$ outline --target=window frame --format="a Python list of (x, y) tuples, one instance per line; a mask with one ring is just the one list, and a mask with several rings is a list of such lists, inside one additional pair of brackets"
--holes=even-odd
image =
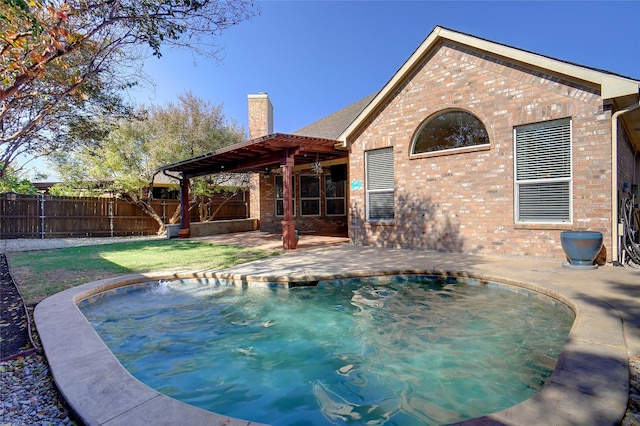
[[(514, 170), (514, 222), (519, 225), (569, 225), (573, 223), (573, 120), (569, 117), (517, 126), (513, 128)], [(537, 163), (538, 167), (533, 168), (532, 172), (525, 168), (531, 165), (526, 163), (523, 170), (519, 163), (519, 159), (525, 156), (531, 157), (532, 153), (518, 154), (521, 150), (520, 141), (527, 144), (527, 139), (523, 139), (523, 133), (527, 131), (549, 131), (554, 127), (559, 128), (558, 132), (566, 132), (547, 143), (554, 143), (551, 147), (557, 149), (558, 145), (563, 144), (563, 153), (547, 156)], [(528, 195), (531, 199), (536, 196), (539, 203), (527, 202), (532, 205), (539, 204), (539, 212), (548, 207), (553, 207), (557, 211), (566, 210), (566, 216), (543, 219), (544, 213), (530, 214), (526, 217), (522, 217), (523, 206), (521, 201), (527, 194), (523, 194), (523, 189), (535, 191), (536, 187), (540, 188), (537, 196)], [(538, 174), (546, 170), (554, 170), (546, 174), (559, 172), (560, 176), (519, 178), (519, 172), (531, 174)], [(544, 202), (556, 198), (557, 203)], [(544, 141), (550, 141), (549, 136)], [(561, 140), (568, 137), (568, 140)], [(530, 138), (533, 136), (525, 135)]]
[[(345, 180), (334, 182), (330, 174), (326, 174), (324, 178), (325, 198), (325, 215), (329, 217), (346, 216), (346, 182)], [(330, 179), (332, 184), (336, 185), (342, 185), (342, 190), (343, 196), (329, 196), (328, 185), (327, 179)], [(343, 213), (329, 213), (328, 204), (329, 206), (329, 201), (338, 201), (342, 199), (342, 207)]]
[[(309, 173), (304, 174), (300, 174), (300, 217), (316, 217), (321, 216), (321, 212), (322, 208), (321, 203), (321, 189), (322, 181), (319, 174)], [(317, 197), (302, 197), (303, 187), (303, 178), (308, 178), (311, 177), (317, 179), (318, 187), (318, 193)], [(303, 203), (306, 201), (313, 201), (317, 199), (317, 213), (309, 214), (305, 214), (303, 210)]]
[[(409, 156), (411, 159), (455, 154), (488, 150), (491, 148), (491, 138), (489, 137), (489, 133), (483, 121), (481, 120), (474, 114), (469, 111), (462, 109), (443, 109), (432, 114), (419, 124), (412, 138), (409, 150)], [(415, 152), (417, 142), (420, 136), (429, 124), (441, 116), (450, 113), (464, 113), (475, 119), (482, 127), (487, 136), (488, 143), (459, 147), (449, 148), (431, 151)]]
[[(366, 214), (366, 220), (370, 222), (391, 222), (395, 221), (395, 188), (394, 151), (393, 147), (384, 147), (365, 151), (365, 172)], [(390, 164), (385, 164), (381, 167), (380, 165), (376, 165), (376, 169), (390, 171), (391, 173), (390, 179), (391, 187), (379, 188), (371, 189), (372, 180), (369, 174), (372, 166), (370, 157), (375, 152), (379, 152), (384, 150), (390, 152)], [(384, 194), (388, 194), (389, 192), (392, 196), (391, 209), (392, 216), (388, 217), (371, 217), (371, 210), (372, 206), (371, 195)]]
[[(274, 212), (276, 217), (284, 217), (284, 184), (282, 175), (274, 175)], [(295, 175), (292, 175), (292, 196), (293, 208), (292, 217), (296, 217), (296, 204), (296, 180)], [(281, 182), (282, 193), (283, 197), (278, 197), (278, 178)], [(281, 202), (282, 206), (282, 214), (278, 214), (278, 202)]]

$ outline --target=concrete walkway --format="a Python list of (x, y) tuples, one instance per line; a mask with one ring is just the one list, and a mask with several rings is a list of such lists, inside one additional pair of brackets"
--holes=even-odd
[[(563, 268), (560, 261), (515, 257), (477, 256), (351, 246), (334, 240), (335, 245), (311, 247), (270, 258), (242, 265), (223, 271), (196, 274), (241, 282), (277, 282), (285, 285), (289, 282), (314, 281), (331, 278), (408, 273), (447, 273), (510, 284), (545, 294), (567, 303), (576, 313), (575, 322), (552, 377), (542, 390), (532, 398), (506, 410), (463, 423), (467, 424), (550, 425), (616, 425), (624, 415), (629, 393), (628, 356), (640, 353), (640, 271), (608, 266), (588, 271)], [(164, 278), (187, 277), (194, 274), (159, 274), (137, 275), (99, 281), (70, 289), (47, 299), (36, 307), (35, 318), (52, 372), (61, 392), (83, 421), (90, 425), (151, 424), (213, 424), (246, 425), (251, 423), (213, 414), (173, 400), (143, 385), (124, 370), (77, 308), (77, 303), (99, 292), (129, 284)], [(235, 236), (247, 240), (249, 234)]]

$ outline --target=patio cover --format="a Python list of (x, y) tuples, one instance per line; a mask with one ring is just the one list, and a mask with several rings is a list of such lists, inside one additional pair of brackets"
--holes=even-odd
[(213, 152), (161, 167), (161, 171), (181, 173), (183, 178), (190, 178), (224, 172), (262, 172), (285, 165), (285, 160), (293, 161), (292, 165), (296, 166), (347, 157), (348, 151), (334, 148), (338, 141), (305, 136), (276, 133), (222, 148)]
[(186, 230), (190, 228), (189, 217), (184, 206), (188, 205), (189, 195), (189, 179), (196, 177), (219, 173), (248, 172), (261, 172), (270, 171), (275, 168), (281, 168), (283, 177), (284, 219), (282, 223), (284, 249), (294, 249), (297, 243), (295, 232), (295, 221), (292, 214), (293, 210), (292, 175), (293, 167), (316, 162), (346, 158), (349, 153), (345, 150), (336, 148), (337, 141), (328, 139), (297, 135), (276, 133), (219, 149), (213, 152), (159, 168), (163, 173), (176, 172), (181, 174), (181, 228)]

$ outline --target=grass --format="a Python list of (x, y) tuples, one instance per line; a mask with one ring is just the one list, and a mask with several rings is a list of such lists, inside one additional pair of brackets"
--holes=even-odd
[(13, 277), (27, 303), (33, 305), (50, 295), (87, 282), (119, 275), (157, 271), (216, 270), (230, 267), (238, 264), (271, 256), (278, 253), (225, 245), (214, 245), (204, 242), (185, 240), (153, 240), (47, 250), (10, 253), (8, 256)]

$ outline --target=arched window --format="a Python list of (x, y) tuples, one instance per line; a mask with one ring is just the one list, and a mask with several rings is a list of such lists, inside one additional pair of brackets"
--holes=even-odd
[(465, 111), (457, 110), (446, 110), (438, 113), (426, 120), (421, 126), (417, 132), (413, 142), (411, 154), (420, 154), (446, 150), (463, 148), (489, 144), (489, 138), (485, 127), (480, 120), (470, 113)]

